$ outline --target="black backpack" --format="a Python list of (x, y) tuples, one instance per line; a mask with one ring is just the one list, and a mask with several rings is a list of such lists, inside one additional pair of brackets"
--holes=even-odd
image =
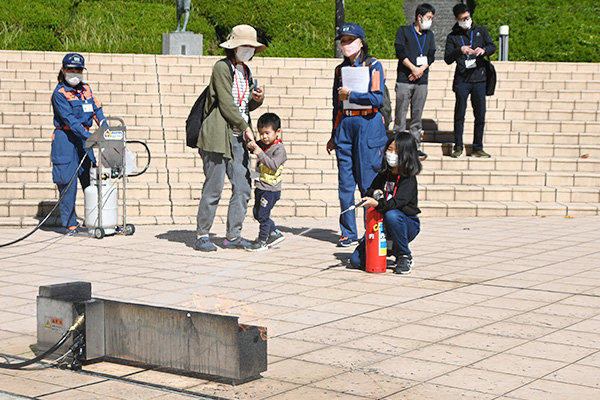
[(483, 58), (484, 65), (486, 70), (486, 96), (490, 96), (494, 95), (497, 79), (497, 74), (495, 68), (491, 62), (489, 55), (487, 58)]
[[(383, 90), (384, 99), (382, 108), (379, 110), (382, 115), (384, 119), (384, 124), (387, 131), (392, 120), (392, 110), (391, 99), (389, 91), (387, 85), (384, 85)], [(370, 67), (373, 58), (369, 58), (368, 62)]]
[(381, 113), (384, 119), (384, 123), (386, 130), (387, 130), (392, 120), (392, 110), (390, 94), (388, 89), (386, 85), (384, 85), (384, 99), (383, 106), (380, 110)]
[[(202, 92), (194, 104), (186, 121), (186, 145), (191, 148), (197, 148), (200, 129), (204, 120), (217, 106), (217, 102), (214, 103), (209, 111), (204, 114), (205, 105), (209, 90), (209, 85)], [(217, 62), (226, 62), (230, 68), (232, 80), (234, 79), (234, 72), (232, 66), (232, 64), (229, 59), (225, 58)], [(249, 69), (244, 64), (246, 72), (249, 76), (249, 82), (252, 81)]]

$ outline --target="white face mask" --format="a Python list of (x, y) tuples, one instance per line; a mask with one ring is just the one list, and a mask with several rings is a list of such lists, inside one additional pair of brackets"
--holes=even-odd
[(72, 87), (77, 86), (83, 79), (83, 74), (79, 73), (66, 73), (65, 76), (65, 81)]
[(458, 23), (459, 27), (466, 30), (470, 29), (470, 28), (472, 24), (472, 19), (469, 19), (465, 21), (458, 21)]
[(236, 49), (236, 57), (240, 62), (245, 63), (247, 62), (254, 56), (255, 50), (253, 47), (241, 46), (237, 48)]
[(424, 20), (422, 18), (419, 22), (419, 24), (422, 30), (428, 30), (430, 29), (432, 24), (432, 20)]
[(361, 50), (362, 46), (362, 41), (358, 38), (353, 41), (349, 43), (341, 45), (342, 52), (344, 56), (350, 58), (355, 55)]
[(398, 165), (398, 156), (396, 153), (387, 152), (385, 153), (385, 157), (387, 164), (391, 167), (397, 167)]

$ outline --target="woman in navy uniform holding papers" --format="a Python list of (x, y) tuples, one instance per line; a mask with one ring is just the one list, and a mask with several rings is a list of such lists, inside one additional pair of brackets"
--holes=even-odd
[[(383, 68), (380, 62), (374, 58), (370, 57), (363, 27), (353, 23), (346, 23), (342, 27), (338, 36), (344, 56), (344, 62), (336, 67), (333, 89), (333, 126), (331, 138), (327, 144), (327, 151), (335, 150), (338, 167), (338, 188), (341, 209), (345, 210), (354, 204), (354, 193), (357, 184), (362, 197), (370, 186), (381, 165), (383, 151), (387, 138), (383, 115), (378, 111), (383, 107), (385, 78)], [(358, 243), (355, 212), (353, 210), (340, 215), (341, 236), (337, 244), (340, 247), (347, 247)]]
[[(63, 197), (60, 204), (60, 210), (62, 225), (67, 228), (69, 234), (76, 233), (78, 224), (75, 209), (77, 186), (76, 180), (67, 188), (72, 177), (77, 172), (83, 190), (90, 184), (90, 167), (95, 161), (93, 152), (85, 147), (85, 142), (90, 135), (89, 129), (94, 123), (99, 124), (104, 120), (104, 116), (101, 104), (92, 93), (90, 86), (84, 82), (82, 73), (85, 66), (85, 61), (83, 55), (76, 53), (69, 53), (64, 56), (61, 69), (58, 75), (58, 83), (52, 95), (51, 101), (53, 109), (55, 130), (52, 136), (51, 159), (53, 166), (52, 172), (53, 180)], [(89, 156), (83, 162), (82, 167), (77, 171), (78, 166), (87, 151)]]

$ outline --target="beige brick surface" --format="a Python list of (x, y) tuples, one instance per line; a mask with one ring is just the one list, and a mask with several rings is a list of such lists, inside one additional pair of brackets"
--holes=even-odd
[[(447, 208), (460, 201), (512, 201), (526, 199), (549, 202), (553, 192), (556, 201), (595, 201), (599, 182), (595, 159), (600, 153), (594, 146), (600, 129), (597, 88), (592, 77), (600, 74), (596, 64), (574, 64), (568, 72), (552, 63), (526, 63), (498, 62), (499, 84), (496, 95), (487, 99), (486, 149), (495, 157), (490, 160), (469, 159), (457, 160), (448, 159), (446, 147), (426, 142), (423, 149), (431, 155), (420, 178), (423, 198), (433, 202), (436, 213), (448, 215)], [(168, 193), (166, 162), (169, 166), (170, 181), (177, 185), (203, 181), (200, 158), (183, 145), (185, 118), (197, 95), (205, 86), (216, 57), (147, 56), (135, 55), (103, 56), (87, 54), (89, 64), (88, 77), (96, 93), (104, 103), (106, 113), (125, 117), (129, 130), (129, 137), (147, 141), (153, 153), (152, 169), (134, 180), (143, 186), (131, 186), (133, 195), (162, 201)], [(284, 119), (284, 136), (290, 157), (286, 171), (291, 185), (308, 185), (305, 193), (300, 189), (289, 189), (302, 199), (335, 199), (337, 181), (335, 159), (325, 155), (325, 143), (331, 134), (331, 72), (339, 60), (269, 59), (256, 58), (252, 63), (254, 75), (269, 88), (264, 107), (253, 113), (254, 120), (266, 110), (279, 113)], [(4, 152), (0, 182), (40, 184), (39, 194), (50, 179), (49, 161), (51, 126), (50, 96), (61, 57), (61, 53), (25, 52), (2, 52), (7, 56), (0, 63), (3, 78), (0, 84), (0, 101), (3, 105), (0, 129), (0, 151)], [(447, 84), (454, 69), (443, 64), (437, 66), (431, 80), (425, 118), (433, 118), (442, 132), (428, 132), (425, 137), (445, 141), (452, 140), (452, 120), (454, 96)], [(164, 156), (163, 130), (161, 123), (155, 60), (159, 63), (161, 95), (168, 159)], [(185, 186), (172, 187), (172, 195), (178, 199), (189, 198)], [(469, 139), (473, 124), (469, 106), (465, 129), (465, 141)], [(386, 69), (393, 71), (396, 65), (394, 60), (382, 60)], [(152, 190), (142, 189), (145, 183), (156, 184)], [(23, 60), (27, 60), (29, 69), (22, 69)], [(589, 159), (578, 159), (581, 154), (588, 154)], [(393, 90), (392, 80), (387, 85)]]

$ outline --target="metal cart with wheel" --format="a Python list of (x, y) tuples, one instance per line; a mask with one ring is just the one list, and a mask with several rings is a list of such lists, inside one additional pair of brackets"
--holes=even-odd
[[(86, 140), (86, 147), (97, 151), (96, 166), (91, 172), (91, 185), (85, 190), (86, 213), (86, 225), (89, 235), (101, 240), (106, 234), (114, 234), (133, 235), (135, 231), (135, 225), (127, 223), (126, 205), (127, 197), (127, 170), (126, 127), (124, 121), (117, 117), (107, 117), (100, 123), (100, 127)], [(122, 179), (123, 183), (122, 190), (122, 225), (118, 225), (118, 204), (116, 187), (110, 184), (111, 179)], [(111, 207), (104, 207), (107, 203)]]

